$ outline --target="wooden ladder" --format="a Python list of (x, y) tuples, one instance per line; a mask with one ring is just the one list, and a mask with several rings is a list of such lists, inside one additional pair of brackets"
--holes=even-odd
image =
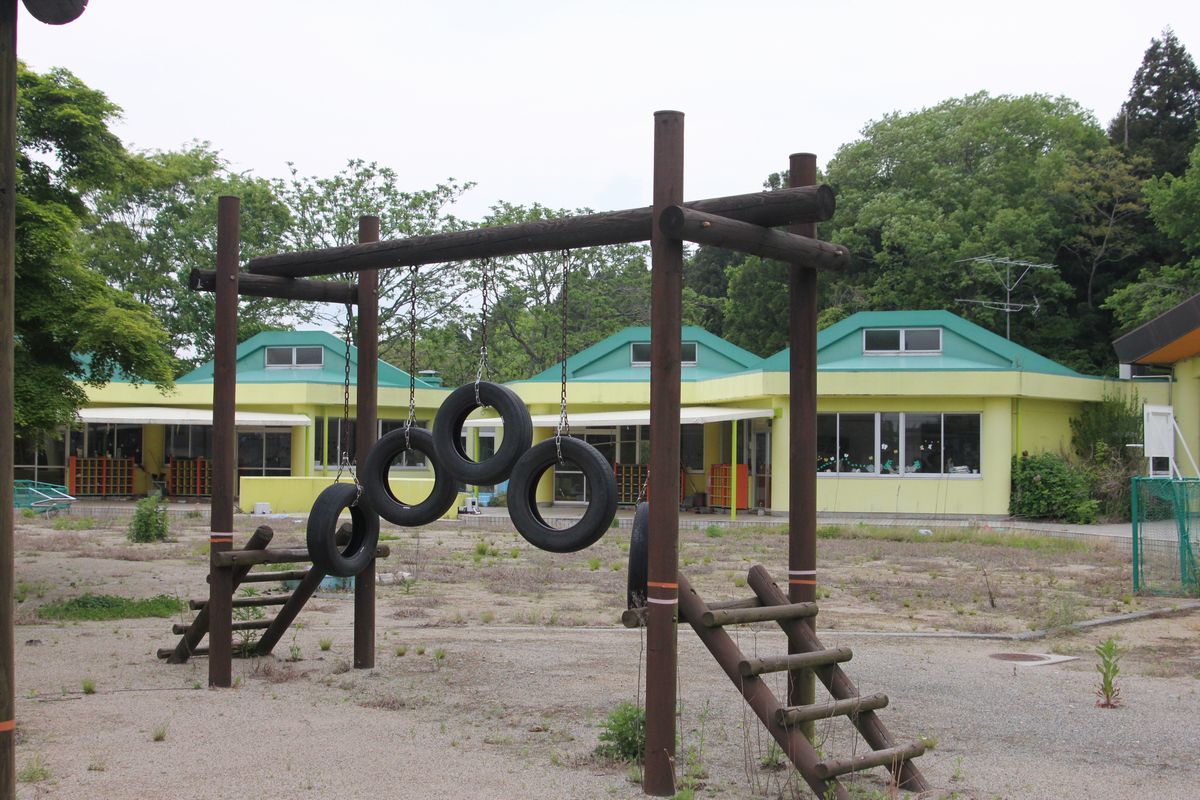
[[(274, 530), (264, 525), (256, 529), (242, 550), (232, 550), (221, 554), (222, 563), (217, 566), (232, 568), (233, 590), (246, 583), (298, 580), (299, 584), (288, 595), (267, 595), (233, 598), (233, 608), (276, 606), (282, 607), (273, 619), (234, 621), (232, 631), (263, 630), (262, 635), (248, 648), (234, 647), (234, 654), (245, 657), (269, 655), (304, 606), (320, 586), (327, 574), (314, 568), (285, 571), (252, 572), (254, 566), (265, 564), (283, 564), (297, 562), (311, 562), (307, 548), (268, 549)], [(190, 599), (189, 608), (199, 611), (191, 624), (173, 624), (172, 633), (182, 636), (174, 648), (159, 648), (157, 657), (173, 664), (185, 663), (192, 656), (208, 655), (209, 649), (199, 645), (209, 631), (208, 599)], [(345, 524), (337, 531), (335, 541), (340, 545), (349, 541), (352, 526)], [(386, 558), (391, 554), (386, 544), (376, 548), (376, 558)]]
[[(688, 622), (818, 798), (850, 799), (850, 795), (838, 777), (880, 766), (887, 767), (899, 788), (919, 792), (930, 788), (911, 760), (925, 752), (923, 743), (896, 744), (875, 712), (889, 704), (885, 694), (861, 695), (839, 664), (852, 659), (850, 648), (825, 649), (806, 620), (818, 614), (816, 603), (791, 603), (760, 564), (749, 570), (748, 582), (757, 597), (708, 605), (693, 589), (683, 574), (678, 575), (680, 620)], [(823, 758), (802, 731), (804, 723), (846, 715), (871, 750), (848, 758)], [(811, 668), (832, 697), (830, 701), (789, 707), (780, 702), (761, 676), (768, 673)], [(746, 657), (725, 629), (729, 625), (776, 621), (791, 641), (794, 654), (770, 657)], [(627, 627), (644, 624), (644, 609), (633, 609), (622, 616)]]

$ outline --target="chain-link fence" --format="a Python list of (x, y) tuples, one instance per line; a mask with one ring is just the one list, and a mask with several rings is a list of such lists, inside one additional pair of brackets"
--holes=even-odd
[(1200, 541), (1200, 479), (1192, 478), (1183, 479), (1136, 477), (1132, 479), (1133, 575), (1135, 592), (1158, 594), (1181, 594), (1200, 595)]

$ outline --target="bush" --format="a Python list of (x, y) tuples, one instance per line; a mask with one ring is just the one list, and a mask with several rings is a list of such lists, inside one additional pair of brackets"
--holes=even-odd
[(143, 499), (136, 504), (135, 512), (131, 520), (127, 536), (129, 541), (139, 543), (146, 543), (166, 540), (168, 533), (167, 504), (161, 496), (151, 496)]
[(1142, 441), (1142, 414), (1140, 406), (1134, 401), (1107, 395), (1101, 402), (1085, 404), (1079, 416), (1071, 418), (1072, 449), (1086, 471), (1091, 497), (1097, 501), (1104, 518), (1126, 521), (1130, 520), (1130, 478), (1141, 473), (1142, 450), (1125, 446)]
[(633, 703), (623, 702), (618, 704), (605, 720), (602, 731), (599, 736), (599, 743), (595, 751), (600, 756), (626, 762), (641, 762), (645, 741), (645, 717), (644, 710)]
[(1086, 471), (1071, 464), (1063, 457), (1050, 453), (1043, 453), (1031, 456), (1024, 452), (1019, 458), (1014, 458), (1011, 509), (1014, 515), (1035, 519), (1061, 519), (1069, 523), (1083, 524), (1095, 522), (1100, 503), (1090, 497), (1090, 483)]

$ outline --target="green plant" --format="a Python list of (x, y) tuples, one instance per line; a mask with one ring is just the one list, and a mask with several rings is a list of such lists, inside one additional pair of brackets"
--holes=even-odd
[(416, 655), (422, 655), (426, 652), (426, 648), (423, 646), (417, 646), (415, 650)]
[(726, 534), (725, 529), (720, 526), (714, 524), (708, 526), (705, 531), (705, 535), (709, 538), (723, 538)]
[(600, 567), (601, 563), (601, 559), (597, 557), (593, 557), (588, 559), (588, 566), (590, 571), (598, 571)]
[(96, 520), (89, 516), (60, 516), (55, 518), (52, 524), (53, 529), (57, 531), (65, 531), (86, 530), (97, 526)]
[(321, 651), (326, 652), (330, 650), (333, 644), (332, 639), (327, 638), (323, 638), (319, 640), (319, 647)]
[(398, 657), (402, 657), (406, 655), (407, 651), (407, 647), (404, 645), (397, 645), (394, 649), (394, 654)]
[(645, 738), (645, 715), (643, 709), (633, 703), (621, 702), (607, 716), (598, 738), (599, 742), (595, 751), (599, 756), (625, 762), (640, 762), (644, 750)]
[(1083, 610), (1078, 599), (1071, 595), (1065, 595), (1058, 598), (1047, 611), (1044, 619), (1043, 626), (1047, 631), (1063, 631), (1083, 620)]
[(301, 646), (293, 640), (289, 647), (289, 660), (295, 662), (301, 660), (302, 650)]
[(159, 725), (158, 725), (153, 728), (151, 737), (153, 742), (161, 742), (166, 739), (169, 723), (165, 722)]
[(169, 527), (167, 515), (167, 505), (165, 499), (160, 496), (150, 496), (139, 501), (136, 505), (134, 514), (130, 522), (127, 537), (129, 541), (137, 543), (146, 543), (165, 540), (168, 535)]
[(24, 764), (16, 774), (16, 781), (23, 783), (39, 783), (50, 779), (51, 775), (49, 768), (46, 766), (43, 755), (39, 753), (34, 755), (31, 759)]
[(86, 620), (107, 620), (156, 617), (168, 618), (182, 611), (184, 607), (183, 601), (168, 595), (161, 595), (141, 600), (109, 595), (84, 594), (78, 597), (43, 605), (38, 610), (38, 615), (44, 619), (71, 621)]
[(1114, 638), (1110, 638), (1095, 647), (1095, 652), (1101, 661), (1095, 666), (1100, 676), (1100, 683), (1096, 693), (1097, 697), (1096, 706), (1106, 708), (1115, 708), (1120, 704), (1119, 689), (1115, 684), (1115, 680), (1119, 673), (1119, 661), (1122, 654)]
[[(264, 619), (266, 615), (265, 610), (260, 606), (241, 606), (233, 608), (233, 620), (245, 622)], [(253, 629), (234, 630), (243, 651), (249, 650), (258, 640), (258, 631)], [(258, 593), (254, 587), (241, 587), (242, 597), (253, 597)]]
[(37, 516), (36, 512), (31, 508), (25, 508), (21, 510), (21, 517), (25, 519), (31, 519)]
[(84, 678), (81, 682), (81, 687), (84, 694), (90, 695), (95, 693), (95, 681), (89, 678)]
[(765, 769), (774, 770), (778, 770), (783, 769), (785, 765), (782, 750), (776, 741), (772, 739), (769, 743), (768, 748), (766, 752), (760, 761), (760, 766)]
[(493, 494), (488, 504), (491, 507), (507, 507), (507, 496), (505, 491), (499, 491)]
[(1062, 519), (1069, 523), (1084, 524), (1094, 522), (1099, 509), (1099, 502), (1090, 498), (1090, 482), (1086, 469), (1071, 464), (1064, 458), (1053, 453), (1023, 454), (1013, 458), (1011, 508), (1012, 514), (1035, 519)]

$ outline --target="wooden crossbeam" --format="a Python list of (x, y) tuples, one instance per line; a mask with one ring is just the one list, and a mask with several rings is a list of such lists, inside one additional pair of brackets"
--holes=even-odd
[(789, 726), (799, 725), (805, 722), (843, 715), (852, 717), (865, 711), (872, 711), (886, 707), (889, 701), (887, 695), (877, 693), (872, 695), (800, 706), (795, 706), (778, 709), (776, 720), (782, 725)]
[(659, 225), (668, 236), (695, 243), (704, 244), (816, 269), (843, 270), (849, 267), (851, 259), (848, 250), (844, 247), (815, 239), (680, 206), (670, 206), (659, 216)]
[(739, 663), (739, 671), (745, 676), (799, 669), (811, 668), (848, 661), (852, 658), (852, 650), (843, 647), (834, 649), (772, 657), (762, 657), (747, 659)]

